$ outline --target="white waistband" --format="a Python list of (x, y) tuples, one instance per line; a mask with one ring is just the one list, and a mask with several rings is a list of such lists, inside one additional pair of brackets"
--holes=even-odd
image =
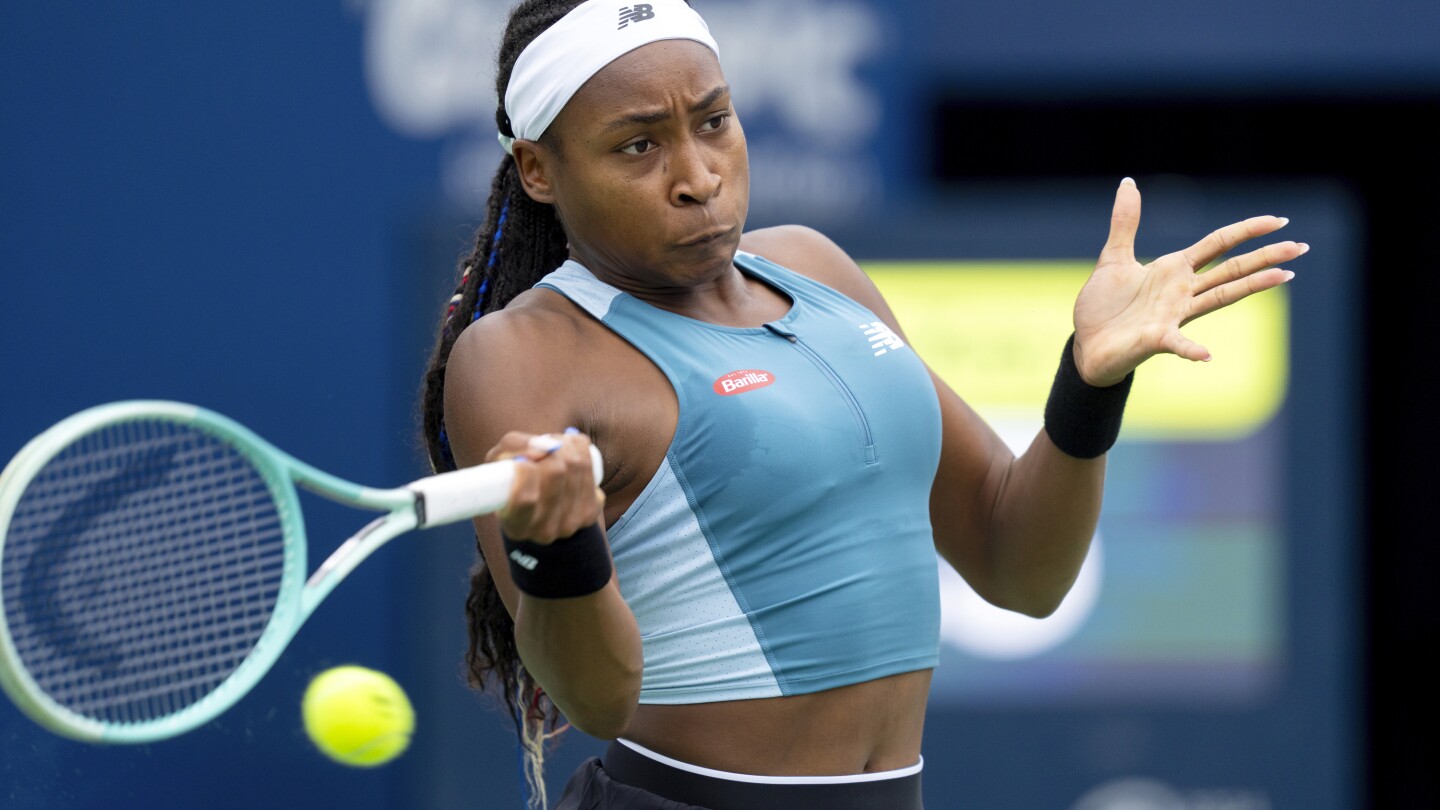
[(708, 768), (691, 764), (665, 756), (623, 738), (618, 738), (617, 742), (646, 757), (673, 768), (704, 776), (731, 781), (762, 784), (842, 784), (881, 781), (906, 777), (921, 772), (923, 765), (923, 755), (914, 765), (899, 769), (849, 775), (827, 776), (768, 776), (743, 774)]

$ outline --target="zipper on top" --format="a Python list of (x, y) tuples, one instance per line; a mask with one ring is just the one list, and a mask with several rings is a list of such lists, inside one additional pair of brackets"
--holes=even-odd
[(865, 465), (871, 465), (878, 462), (878, 456), (870, 426), (858, 399), (836, 371), (821, 355), (792, 332), (773, 323), (768, 323), (764, 326), (775, 334), (785, 339), (789, 342), (828, 378), (849, 408), (862, 436)]

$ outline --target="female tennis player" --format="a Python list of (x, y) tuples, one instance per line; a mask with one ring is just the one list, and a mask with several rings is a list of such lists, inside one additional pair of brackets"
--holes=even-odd
[[(1286, 220), (1261, 216), (1219, 229), (1191, 247), (1142, 266), (1132, 254), (1142, 203), (1133, 181), (1119, 184), (1108, 242), (1074, 307), (1074, 337), (1063, 347), (1042, 430), (1019, 458), (913, 352), (885, 301), (857, 265), (826, 236), (794, 226), (745, 232), (749, 180), (745, 137), (712, 38), (700, 17), (683, 1), (528, 0), (513, 11), (499, 54), (497, 124), (507, 152), (492, 185), (487, 218), (462, 269), (426, 379), (423, 408), (432, 462), (438, 470), (512, 456), (523, 461), (507, 511), (475, 522), (481, 561), (472, 576), (469, 666), (476, 686), (498, 689), (516, 716), (537, 789), (539, 754), (557, 716), (612, 745), (572, 777), (560, 808), (708, 808), (712, 810), (920, 808), (921, 738), (930, 673), (937, 661), (939, 612), (935, 549), (988, 601), (1038, 618), (1056, 609), (1077, 576), (1100, 512), (1106, 450), (1114, 443), (1133, 370), (1155, 353), (1208, 361), (1208, 352), (1180, 332), (1188, 321), (1291, 278), (1275, 265), (1305, 253), (1306, 245), (1281, 241), (1197, 272), (1238, 244), (1280, 229)], [(586, 452), (593, 440), (604, 452), (606, 473), (597, 490)]]

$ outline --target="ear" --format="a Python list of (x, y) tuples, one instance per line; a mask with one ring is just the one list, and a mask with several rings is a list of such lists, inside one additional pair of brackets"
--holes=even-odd
[(555, 201), (554, 185), (552, 181), (553, 173), (558, 161), (555, 153), (536, 141), (518, 139), (513, 142), (512, 153), (523, 188), (529, 197), (536, 202), (553, 205)]

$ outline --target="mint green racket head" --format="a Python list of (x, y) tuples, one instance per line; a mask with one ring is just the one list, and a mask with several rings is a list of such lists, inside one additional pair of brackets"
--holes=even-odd
[(144, 742), (170, 737), (202, 724), (230, 707), (267, 671), (302, 622), (301, 597), (306, 567), (306, 537), (289, 458), (233, 420), (195, 406), (162, 401), (133, 401), (94, 407), (64, 420), (28, 443), (0, 475), (0, 685), (22, 711), (57, 734), (92, 742)]

